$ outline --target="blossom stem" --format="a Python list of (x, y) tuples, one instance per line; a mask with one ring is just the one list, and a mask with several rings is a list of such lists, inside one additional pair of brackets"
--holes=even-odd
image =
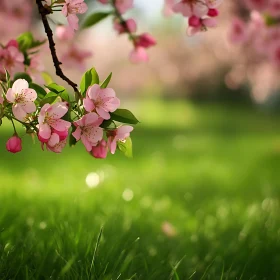
[(78, 91), (77, 84), (75, 83), (66, 76), (63, 72), (60, 66), (62, 64), (59, 60), (56, 52), (55, 43), (53, 37), (53, 33), (48, 21), (47, 16), (51, 12), (47, 8), (43, 6), (42, 1), (43, 0), (36, 0), (36, 5), (37, 3), (39, 13), (41, 16), (42, 22), (44, 26), (47, 37), (49, 42), (49, 46), (51, 53), (54, 66), (56, 70), (56, 75), (58, 76), (69, 84), (80, 98), (82, 98), (80, 92)]
[(17, 134), (17, 133), (13, 119), (14, 118), (9, 119), (11, 120), (15, 134), (16, 136)]

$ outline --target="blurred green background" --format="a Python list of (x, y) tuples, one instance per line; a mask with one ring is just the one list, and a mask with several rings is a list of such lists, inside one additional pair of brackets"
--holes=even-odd
[[(133, 160), (126, 158), (119, 152), (105, 160), (97, 160), (87, 154), (80, 142), (75, 148), (66, 148), (61, 155), (42, 151), (37, 139), (33, 139), (23, 133), (23, 152), (10, 155), (4, 148), (7, 140), (11, 135), (11, 127), (5, 122), (0, 128), (0, 279), (98, 279), (103, 280), (140, 279), (145, 280), (230, 279), (280, 279), (280, 196), (280, 117), (277, 113), (280, 104), (278, 90), (269, 86), (265, 79), (251, 84), (246, 80), (252, 74), (243, 62), (238, 60), (241, 56), (239, 51), (228, 46), (226, 35), (229, 19), (229, 6), (225, 5), (218, 29), (190, 39), (185, 36), (185, 22), (179, 18), (162, 20), (160, 2), (138, 0), (132, 15), (139, 19), (141, 31), (151, 31), (158, 38), (158, 46), (150, 52), (150, 63), (133, 67), (128, 61), (127, 57), (132, 47), (125, 37), (119, 37), (113, 32), (111, 19), (96, 28), (78, 36), (77, 42), (83, 47), (94, 52), (95, 56), (88, 63), (88, 68), (95, 66), (103, 78), (113, 71), (112, 85), (122, 101), (122, 107), (132, 110), (141, 122), (132, 133), (134, 156)], [(71, 78), (78, 82), (82, 72), (70, 67), (64, 70)], [(52, 72), (52, 63), (47, 49), (43, 54), (47, 70)], [(30, 29), (42, 35), (42, 26), (34, 19)], [(58, 52), (68, 44), (58, 43)]]
[[(82, 146), (66, 149), (62, 155), (40, 151), (40, 145), (24, 138), (23, 152), (15, 155), (2, 151), (1, 156), (0, 236), (1, 278), (8, 279), (277, 279), (279, 270), (280, 229), (279, 204), (279, 166), (280, 152), (279, 117), (266, 114), (249, 108), (220, 105), (195, 105), (183, 100), (167, 102), (155, 99), (127, 103), (142, 121), (133, 134), (134, 148), (134, 159), (127, 159), (120, 153), (104, 161), (96, 160), (87, 154)], [(0, 144), (3, 148), (10, 133), (6, 128), (2, 131)], [(103, 233), (97, 241), (102, 227)]]

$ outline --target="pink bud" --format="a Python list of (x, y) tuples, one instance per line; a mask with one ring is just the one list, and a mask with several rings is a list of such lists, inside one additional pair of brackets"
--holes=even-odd
[(20, 138), (16, 135), (13, 136), (7, 141), (6, 146), (7, 151), (11, 152), (12, 153), (16, 153), (21, 151), (22, 150), (22, 146), (21, 145), (22, 141), (21, 138)]
[(146, 33), (143, 34), (137, 37), (135, 43), (137, 47), (149, 48), (150, 47), (156, 45), (156, 41), (150, 34)]
[(211, 17), (217, 17), (219, 15), (219, 11), (216, 9), (209, 9), (209, 10), (207, 15)]
[(200, 27), (201, 25), (201, 21), (199, 17), (198, 19), (198, 17), (194, 15), (190, 17), (189, 20), (189, 26), (194, 27)]
[(148, 55), (145, 49), (145, 48), (142, 47), (138, 47), (136, 48), (131, 52), (130, 57), (130, 61), (133, 63), (147, 62), (149, 59)]
[(92, 148), (92, 153), (93, 157), (101, 159), (103, 159), (107, 157), (107, 151), (108, 153), (107, 145), (106, 141), (103, 139), (102, 139), (97, 146), (93, 147)]

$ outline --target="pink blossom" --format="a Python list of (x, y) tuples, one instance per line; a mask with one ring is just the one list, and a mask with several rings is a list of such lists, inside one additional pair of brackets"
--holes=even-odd
[(17, 119), (21, 121), (25, 121), (27, 117), (27, 114), (32, 113), (36, 111), (36, 106), (34, 102), (37, 98), (37, 94), (34, 90), (29, 88), (29, 85), (27, 81), (23, 79), (19, 79), (14, 82), (13, 87), (8, 90), (8, 91), (6, 95), (8, 102), (13, 103), (12, 110), (14, 115)]
[(222, 4), (223, 0), (205, 0), (206, 4), (207, 5), (209, 9), (215, 9), (217, 8)]
[(115, 0), (115, 5), (116, 9), (120, 12), (119, 13), (123, 14), (128, 10), (132, 8), (133, 8), (133, 0)]
[(118, 19), (115, 19), (114, 22), (114, 29), (120, 34), (127, 32), (134, 33), (135, 33), (137, 29), (137, 25), (134, 19), (129, 19), (124, 22), (125, 23), (120, 23)]
[(97, 145), (100, 140), (101, 142), (103, 135), (103, 129), (99, 127), (100, 125), (103, 121), (103, 119), (99, 117), (96, 113), (90, 113), (85, 115), (80, 119), (78, 121), (74, 122), (74, 124), (77, 128), (76, 129), (72, 134), (77, 141), (81, 140), (85, 147), (88, 152), (92, 151), (92, 147)]
[[(71, 125), (71, 123), (67, 121), (61, 119), (67, 112), (68, 111), (68, 107), (66, 103), (67, 102), (58, 102), (52, 105), (51, 105), (47, 103), (42, 107), (38, 117), (39, 127), (39, 132), (38, 136), (41, 142), (47, 142), (51, 137), (52, 133), (52, 129), (54, 129), (59, 132), (63, 133), (69, 129)], [(45, 141), (42, 140), (44, 139)]]
[(33, 55), (30, 60), (30, 64), (28, 67), (26, 72), (29, 74), (33, 81), (34, 81), (40, 84), (44, 84), (44, 79), (43, 81), (42, 72), (45, 70), (44, 65), (39, 55)]
[(59, 40), (65, 41), (73, 39), (75, 34), (73, 30), (70, 26), (66, 26), (60, 25), (56, 27), (56, 35)]
[(278, 45), (275, 45), (270, 54), (271, 61), (277, 66), (279, 67), (280, 65), (280, 45), (278, 42)]
[(141, 47), (136, 47), (130, 54), (130, 61), (133, 63), (147, 62), (149, 59), (148, 55), (145, 48)]
[(265, 11), (268, 6), (269, 2), (268, 0), (246, 0), (244, 1), (246, 5), (247, 5), (249, 9), (254, 10), (261, 11), (261, 12)]
[(22, 149), (22, 142), (21, 138), (20, 138), (16, 135), (13, 136), (7, 141), (6, 146), (7, 151), (11, 152), (12, 153), (16, 153), (21, 151)]
[(96, 145), (98, 146), (92, 147), (92, 155), (96, 158), (103, 159), (107, 157), (107, 154), (108, 150), (106, 141), (103, 139)]
[(194, 27), (201, 27), (201, 22), (200, 18), (199, 18), (196, 16), (191, 16), (190, 18), (189, 16), (188, 24), (189, 22), (189, 26)]
[(23, 72), (24, 70), (24, 58), (23, 54), (19, 51), (18, 46), (18, 45), (15, 40), (13, 40), (8, 43), (6, 47), (2, 49), (0, 49), (0, 64), (1, 66), (0, 71), (4, 73), (6, 69), (12, 77), (16, 72)]
[(86, 97), (83, 102), (85, 110), (88, 112), (96, 111), (99, 116), (106, 120), (110, 119), (110, 115), (109, 112), (114, 112), (120, 105), (120, 101), (116, 96), (116, 94), (114, 90), (110, 88), (101, 89), (99, 85), (96, 84), (88, 88)]
[(92, 52), (79, 49), (77, 45), (73, 44), (72, 43), (69, 47), (69, 48), (65, 54), (61, 57), (61, 60), (64, 66), (69, 67), (77, 67), (80, 71), (84, 71), (86, 67), (85, 62), (86, 59), (92, 56)]
[(209, 9), (208, 13), (207, 14), (208, 16), (213, 17), (217, 17), (219, 15), (219, 11), (216, 9)]
[(268, 8), (268, 12), (271, 16), (275, 17), (279, 17), (280, 15), (280, 4), (279, 0), (270, 0)]
[(48, 150), (57, 153), (61, 153), (63, 148), (66, 146), (68, 133), (68, 129), (64, 131), (58, 131), (54, 129), (52, 129), (52, 132), (50, 138), (47, 140), (39, 137), (39, 134), (38, 137), (39, 139), (42, 143), (42, 148), (44, 151), (44, 144), (46, 144), (47, 151)]
[(150, 34), (146, 33), (143, 34), (139, 36), (135, 39), (135, 43), (136, 47), (139, 47), (148, 48), (156, 45), (156, 41)]
[(198, 25), (195, 27), (190, 26), (188, 29), (188, 32), (189, 36), (192, 36), (198, 33), (198, 32), (205, 31), (209, 28), (213, 28), (217, 26), (217, 22), (215, 18), (206, 18), (204, 19), (200, 19), (200, 25)]
[(50, 141), (47, 143), (47, 150), (51, 151), (55, 153), (61, 153), (65, 146), (66, 146), (67, 142), (66, 138), (65, 140), (62, 140), (54, 144), (55, 143), (49, 143)]
[(79, 20), (76, 14), (82, 14), (86, 12), (88, 8), (86, 3), (84, 3), (84, 0), (65, 0), (65, 3), (62, 9), (62, 12), (65, 17), (67, 17), (68, 22), (70, 27), (74, 30), (78, 30), (78, 22)]
[(200, 18), (203, 16), (207, 15), (208, 11), (208, 9), (207, 5), (200, 0), (181, 0), (181, 1), (173, 6), (173, 11), (176, 13), (180, 13), (184, 16), (189, 17), (193, 15), (194, 15)]
[(229, 38), (232, 43), (242, 43), (247, 39), (248, 33), (247, 35), (247, 30), (246, 23), (242, 20), (238, 18), (235, 18), (232, 22), (229, 34)]
[(165, 0), (164, 5), (163, 14), (166, 16), (171, 16), (173, 13), (173, 6), (175, 5), (176, 1), (177, 0)]
[(115, 153), (117, 146), (117, 142), (119, 141), (123, 141), (130, 136), (130, 132), (134, 131), (132, 126), (125, 125), (113, 130), (111, 130), (107, 132), (108, 140), (108, 145), (109, 149), (113, 155)]

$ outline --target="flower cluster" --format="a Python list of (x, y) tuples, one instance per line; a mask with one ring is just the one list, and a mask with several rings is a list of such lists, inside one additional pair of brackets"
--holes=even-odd
[[(123, 109), (119, 109), (120, 101), (116, 96), (115, 90), (106, 87), (110, 80), (111, 74), (101, 86), (97, 83), (99, 79), (88, 83), (88, 76), (97, 77), (96, 71), (92, 69), (86, 72), (81, 82), (81, 88), (85, 89), (80, 91), (80, 96), (77, 101), (72, 100), (66, 91), (63, 87), (53, 83), (47, 86), (49, 93), (41, 94), (45, 90), (37, 85), (33, 88), (41, 91), (37, 93), (35, 89), (29, 87), (33, 85), (24, 79), (18, 79), (14, 81), (8, 80), (6, 84), (2, 83), (3, 87), (3, 93), (0, 98), (0, 107), (2, 114), (1, 119), (5, 117), (12, 122), (14, 129), (14, 134), (7, 142), (6, 147), (9, 152), (15, 153), (22, 151), (21, 140), (13, 123), (17, 121), (26, 129), (26, 134), (36, 134), (40, 142), (43, 149), (57, 153), (61, 153), (66, 144), (69, 137), (72, 146), (81, 140), (88, 152), (92, 154), (95, 158), (105, 158), (109, 150), (113, 155), (120, 143), (122, 149), (131, 149), (131, 147), (126, 147), (126, 139), (129, 137), (133, 127), (129, 125), (117, 125), (116, 121), (136, 124), (138, 122), (131, 112)], [(13, 85), (8, 88), (9, 83)], [(72, 131), (70, 134), (70, 127)]]
[(146, 49), (156, 45), (156, 41), (149, 33), (145, 33), (138, 35), (136, 34), (137, 30), (137, 25), (134, 19), (130, 18), (131, 19), (124, 19), (123, 14), (127, 12), (129, 9), (133, 8), (133, 0), (118, 0), (114, 1), (104, 0), (97, 0), (103, 4), (110, 4), (114, 9), (112, 13), (114, 18), (113, 20), (114, 28), (118, 33), (118, 34), (122, 34), (127, 33), (129, 37), (133, 44), (134, 48), (130, 54), (130, 60), (132, 63), (147, 62), (149, 59)]
[(165, 0), (165, 13), (170, 14), (171, 12), (178, 13), (182, 14), (183, 16), (188, 18), (188, 26), (189, 24), (188, 33), (190, 36), (202, 31), (206, 31), (209, 28), (218, 26), (217, 25), (216, 17), (220, 14), (219, 13), (218, 9), (221, 4), (224, 0), (182, 0), (178, 1), (174, 0)]
[(249, 45), (251, 50), (255, 50), (257, 56), (260, 58), (262, 57), (268, 59), (276, 66), (280, 66), (280, 2), (274, 0), (258, 1), (246, 0), (244, 4), (246, 8), (251, 11), (249, 17), (243, 18), (239, 17), (235, 17), (232, 22), (229, 34), (229, 38), (232, 43), (242, 45), (247, 48)]

